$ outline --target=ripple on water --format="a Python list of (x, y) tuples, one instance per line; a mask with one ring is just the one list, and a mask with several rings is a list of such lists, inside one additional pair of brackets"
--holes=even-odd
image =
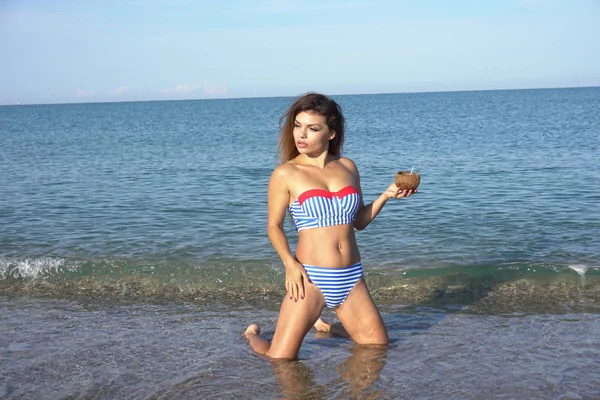
[[(456, 398), (473, 399), (495, 397), (526, 398), (552, 398), (576, 394), (590, 399), (600, 394), (596, 378), (600, 372), (600, 342), (595, 333), (600, 327), (596, 314), (477, 315), (432, 307), (407, 307), (384, 311), (383, 315), (391, 338), (391, 347), (383, 349), (355, 346), (348, 340), (309, 332), (300, 353), (300, 361), (274, 364), (251, 352), (241, 333), (250, 322), (259, 322), (266, 336), (271, 338), (278, 312), (258, 309), (236, 310), (225, 307), (214, 309), (183, 303), (139, 304), (84, 302), (22, 298), (8, 303), (2, 298), (3, 315), (0, 355), (7, 366), (0, 374), (5, 398), (64, 398), (68, 397), (125, 398), (133, 397), (222, 398), (256, 397), (270, 399), (298, 396), (305, 398), (345, 398), (380, 395), (384, 398)], [(9, 340), (18, 333), (20, 341)], [(329, 310), (324, 318), (334, 318)]]

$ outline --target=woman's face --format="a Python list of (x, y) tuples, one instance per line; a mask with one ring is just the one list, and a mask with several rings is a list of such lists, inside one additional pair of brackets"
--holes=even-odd
[(330, 132), (324, 116), (309, 111), (298, 113), (295, 119), (293, 134), (296, 146), (300, 154), (319, 154), (328, 149), (329, 141), (335, 137), (335, 133)]

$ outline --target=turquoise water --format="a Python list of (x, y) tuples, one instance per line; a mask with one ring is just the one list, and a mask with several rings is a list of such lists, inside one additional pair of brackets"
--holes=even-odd
[[(373, 368), (379, 372), (362, 395), (381, 393), (386, 398), (483, 398), (578, 398), (600, 397), (600, 390), (592, 377), (598, 374), (597, 310), (600, 303), (600, 88), (336, 96), (348, 120), (345, 154), (358, 164), (366, 203), (374, 199), (392, 182), (395, 171), (415, 169), (422, 177), (418, 195), (388, 204), (371, 226), (357, 234), (367, 280), (395, 344), (386, 355), (358, 355), (348, 340), (313, 338), (303, 347), (301, 364), (275, 371), (252, 356), (239, 334), (248, 323), (258, 321), (271, 335), (283, 289), (283, 268), (266, 235), (266, 184), (277, 159), (278, 119), (293, 99), (277, 98), (0, 107), (0, 303), (2, 307), (0, 358), (6, 368), (0, 375), (0, 398), (162, 398), (231, 398), (245, 394), (274, 399), (286, 393), (285, 376), (301, 376), (306, 385), (302, 398), (345, 398), (356, 385), (349, 366), (382, 359)], [(484, 368), (488, 356), (507, 367)], [(266, 387), (259, 387), (248, 370), (255, 370)], [(460, 377), (465, 386), (444, 378), (450, 373)], [(285, 227), (293, 243), (296, 236), (291, 222)], [(339, 377), (325, 365), (339, 366)], [(108, 358), (110, 367), (94, 360)], [(239, 392), (230, 387), (232, 382), (240, 383)], [(500, 349), (511, 346), (512, 357)], [(220, 354), (224, 339), (230, 347)], [(550, 348), (541, 343), (551, 336)]]

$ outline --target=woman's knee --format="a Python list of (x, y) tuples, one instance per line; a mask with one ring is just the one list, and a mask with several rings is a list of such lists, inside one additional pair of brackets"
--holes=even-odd
[(374, 335), (361, 335), (359, 334), (352, 338), (354, 342), (360, 345), (384, 346), (389, 345), (389, 338), (384, 327), (383, 332), (379, 332)]

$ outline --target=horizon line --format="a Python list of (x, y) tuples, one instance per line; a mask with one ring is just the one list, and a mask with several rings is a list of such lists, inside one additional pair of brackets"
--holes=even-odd
[[(225, 100), (283, 98), (294, 98), (304, 95), (302, 94), (318, 91), (308, 91), (295, 95), (253, 96), (225, 97), (203, 98), (158, 99), (142, 100), (116, 100), (94, 101), (72, 102), (40, 103), (12, 103), (0, 104), (0, 107), (23, 106), (61, 105), (98, 104), (125, 103), (150, 102), (187, 101), (204, 101)], [(600, 84), (596, 85), (572, 86), (540, 87), (526, 87), (504, 88), (482, 89), (468, 89), (446, 90), (417, 91), (395, 92), (380, 92), (358, 93), (328, 94), (326, 95), (332, 97), (349, 96), (385, 95), (402, 94), (423, 94), (446, 93), (475, 92), (502, 91), (527, 90), (542, 90), (567, 89), (600, 88)]]

